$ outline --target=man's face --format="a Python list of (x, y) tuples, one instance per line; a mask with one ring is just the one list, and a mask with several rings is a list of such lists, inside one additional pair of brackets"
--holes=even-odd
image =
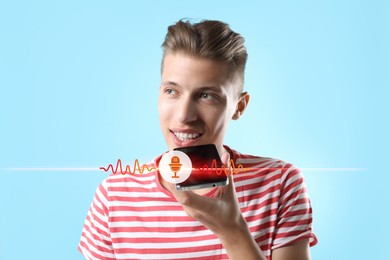
[(231, 119), (238, 114), (237, 107), (239, 100), (239, 96), (235, 87), (230, 80), (227, 80), (227, 65), (208, 59), (199, 58), (178, 53), (174, 54), (167, 54), (163, 62), (162, 75), (158, 105), (161, 128), (169, 150), (179, 147), (214, 143), (221, 154), (224, 151), (223, 146), (223, 140), (225, 132)]

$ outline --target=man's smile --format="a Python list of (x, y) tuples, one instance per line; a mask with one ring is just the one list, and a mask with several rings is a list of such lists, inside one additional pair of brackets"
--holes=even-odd
[(199, 141), (199, 139), (203, 134), (195, 130), (186, 129), (188, 130), (172, 129), (174, 130), (170, 130), (170, 131), (172, 135), (173, 142), (178, 146), (186, 146), (193, 145)]

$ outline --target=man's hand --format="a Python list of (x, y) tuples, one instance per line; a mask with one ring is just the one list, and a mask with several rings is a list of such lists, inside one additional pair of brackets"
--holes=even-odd
[[(192, 191), (177, 191), (173, 185), (169, 187), (170, 191), (181, 205), (182, 205), (186, 213), (203, 224), (219, 237), (224, 237), (225, 234), (229, 233), (229, 228), (233, 228), (240, 225), (242, 216), (238, 204), (233, 182), (232, 173), (228, 172), (229, 185), (219, 188), (214, 197), (214, 198), (199, 195)], [(225, 153), (222, 157), (222, 160), (226, 166), (229, 159), (229, 154)]]
[(186, 213), (203, 224), (217, 236), (226, 249), (230, 259), (265, 259), (265, 257), (251, 235), (246, 222), (241, 213), (237, 198), (232, 174), (233, 174), (230, 164), (230, 158), (228, 153), (224, 153), (221, 158), (229, 172), (228, 176), (229, 180), (229, 184), (224, 187), (220, 187), (213, 198), (208, 197), (196, 194), (192, 191), (177, 191), (173, 184), (166, 187), (183, 207)]

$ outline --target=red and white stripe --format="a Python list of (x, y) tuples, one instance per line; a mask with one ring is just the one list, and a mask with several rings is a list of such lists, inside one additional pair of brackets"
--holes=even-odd
[[(87, 216), (78, 249), (88, 259), (227, 259), (226, 251), (214, 234), (197, 221), (186, 215), (179, 203), (160, 184), (157, 171), (133, 175), (112, 174), (99, 185)], [(273, 250), (290, 244), (302, 239), (309, 238), (311, 246), (318, 242), (312, 231), (312, 210), (302, 175), (299, 170), (292, 165), (276, 159), (239, 154), (231, 149), (236, 165), (241, 164), (249, 170), (234, 175), (234, 181), (241, 211), (255, 240), (269, 259)], [(215, 190), (205, 196), (213, 196)]]

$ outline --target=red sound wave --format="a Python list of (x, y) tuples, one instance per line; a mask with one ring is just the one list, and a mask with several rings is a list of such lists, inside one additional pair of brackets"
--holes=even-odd
[[(202, 171), (206, 171), (209, 175), (210, 174), (214, 171), (217, 175), (220, 175), (223, 171), (225, 174), (226, 175), (231, 174), (231, 170), (223, 165), (219, 168), (217, 165), (216, 159), (213, 159), (212, 164), (210, 168), (209, 169), (208, 164), (204, 164), (203, 168), (199, 168), (199, 171), (204, 172)], [(236, 167), (235, 163), (233, 159), (230, 160), (230, 165), (233, 172), (233, 174), (237, 174), (242, 168), (242, 171), (246, 171), (248, 169), (244, 168), (242, 164), (240, 164)]]
[[(148, 167), (148, 165), (144, 164), (140, 165), (140, 164), (137, 158), (134, 162), (133, 169), (132, 171), (130, 165), (126, 165), (125, 170), (123, 170), (123, 167), (121, 159), (118, 159), (118, 160), (115, 167), (111, 164), (109, 164), (107, 168), (103, 167), (99, 167), (99, 169), (103, 170), (106, 172), (110, 170), (110, 168), (113, 174), (120, 173), (123, 175), (126, 174), (134, 174), (138, 171), (141, 175), (146, 170), (149, 172), (153, 170), (157, 170), (157, 168), (153, 167)], [(203, 172), (205, 171), (210, 174), (214, 172), (219, 175), (223, 172), (227, 175), (231, 173), (230, 169), (226, 167), (223, 164), (221, 167), (217, 167), (217, 163), (215, 159), (213, 159), (210, 169), (206, 163), (203, 167), (197, 169), (195, 168), (193, 169)], [(243, 164), (239, 164), (236, 168), (236, 166), (233, 159), (231, 159), (230, 162), (231, 167), (234, 175), (241, 171), (245, 171), (248, 170), (241, 165)]]
[(118, 173), (118, 169), (122, 175), (127, 174), (135, 174), (136, 170), (137, 171), (141, 174), (145, 171), (145, 169), (150, 172), (151, 171), (156, 169), (155, 167), (151, 167), (149, 168), (146, 164), (142, 164), (142, 166), (140, 166), (139, 162), (136, 158), (135, 162), (134, 160), (133, 171), (131, 169), (129, 165), (126, 165), (125, 171), (123, 171), (123, 168), (122, 163), (120, 159), (118, 159), (115, 169), (114, 168), (112, 164), (109, 164), (107, 168), (101, 167), (99, 168), (107, 172), (111, 168), (112, 173), (114, 174)]

